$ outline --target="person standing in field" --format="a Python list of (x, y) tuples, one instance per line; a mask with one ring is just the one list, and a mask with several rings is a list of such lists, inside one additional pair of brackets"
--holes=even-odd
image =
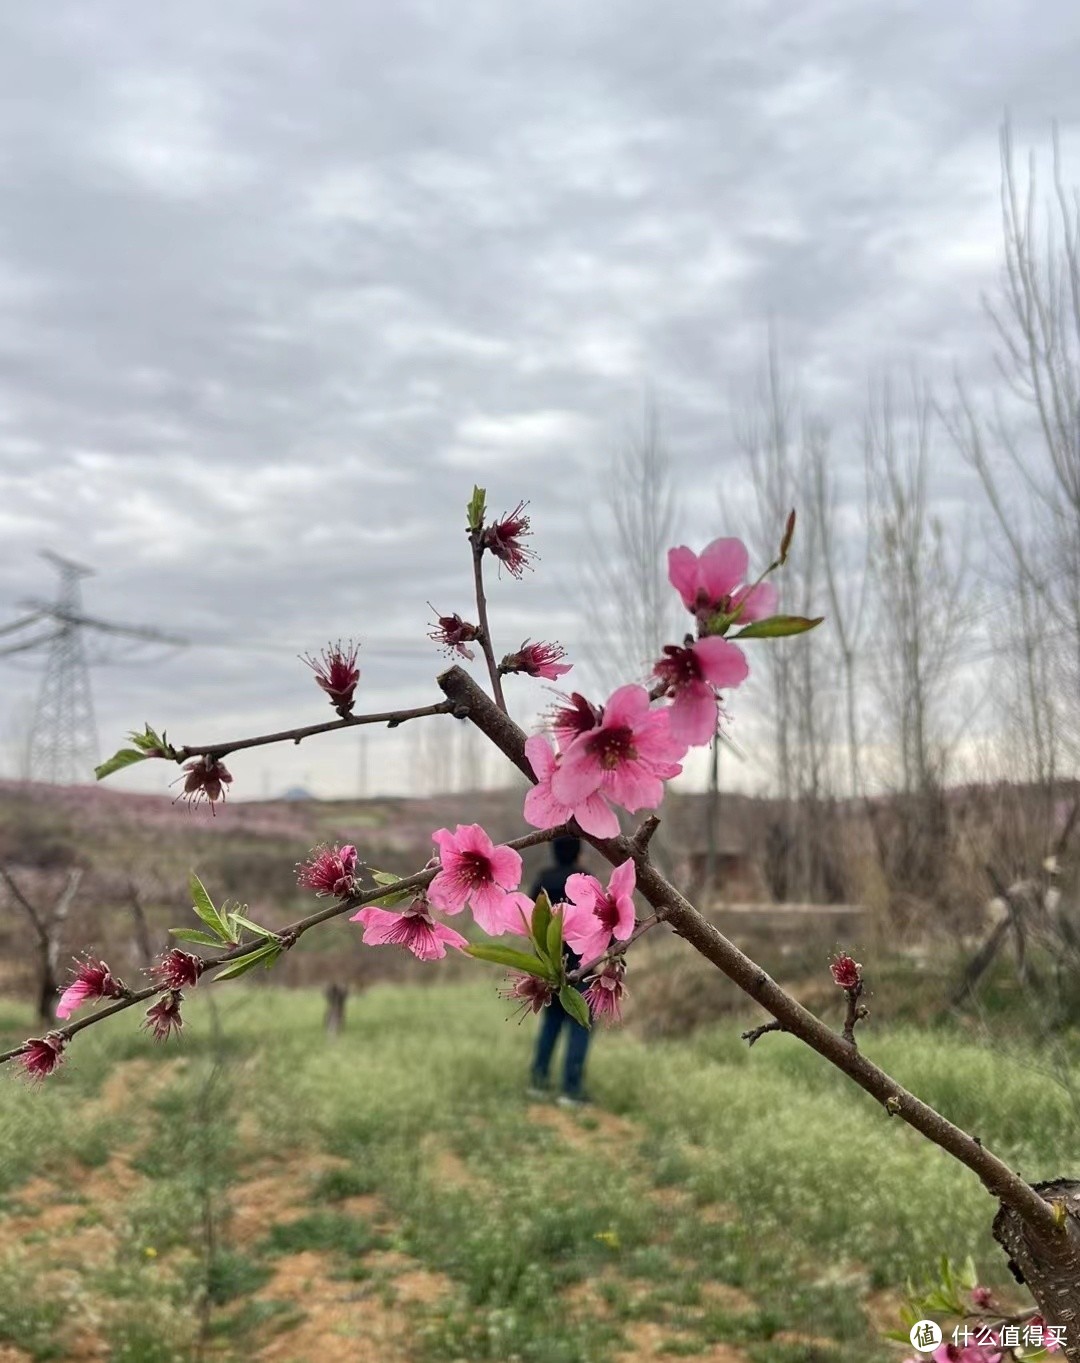
[[(543, 1008), (531, 1073), (530, 1096), (541, 1099), (549, 1091), (551, 1063), (563, 1027), (568, 1030), (559, 1103), (565, 1105), (575, 1105), (588, 1102), (583, 1090), (584, 1069), (591, 1033), (564, 1010), (556, 996)], [(569, 877), (579, 871), (580, 839), (569, 834), (552, 840), (554, 863), (540, 871), (530, 890), (530, 897), (535, 899), (542, 891), (546, 893), (553, 908), (567, 901), (566, 884)], [(580, 957), (567, 946), (563, 947), (568, 970), (576, 970), (581, 964)]]

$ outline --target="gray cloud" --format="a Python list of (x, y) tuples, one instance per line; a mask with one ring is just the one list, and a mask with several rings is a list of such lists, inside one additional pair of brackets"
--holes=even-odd
[[(996, 125), (1009, 105), (1023, 145), (1058, 117), (1075, 178), (1080, 178), (1079, 14), (1064, 2), (1011, 6), (974, 0), (935, 11), (912, 5), (749, 3), (724, 7), (549, 0), (539, 6), (251, 3), (144, 6), (123, 0), (7, 7), (0, 30), (0, 615), (51, 585), (33, 550), (49, 544), (99, 568), (86, 590), (97, 613), (172, 626), (210, 644), (150, 666), (101, 672), (96, 689), (104, 747), (144, 716), (194, 737), (322, 713), (295, 652), (350, 633), (365, 639), (365, 682), (372, 705), (426, 699), (437, 655), (425, 638), (427, 602), (469, 613), (461, 508), (475, 479), (501, 508), (530, 497), (543, 562), (532, 580), (496, 582), (492, 594), (506, 645), (558, 632), (573, 646), (578, 624), (566, 591), (604, 454), (653, 392), (688, 492), (689, 538), (738, 531), (715, 499), (722, 482), (731, 506), (746, 497), (729, 423), (761, 355), (766, 317), (774, 317), (802, 383), (842, 433), (862, 403), (867, 373), (915, 360), (932, 376), (958, 363), (983, 382), (991, 343), (978, 301), (998, 271)], [(273, 786), (305, 774), (326, 793), (351, 788), (356, 769), (326, 747), (259, 759)], [(960, 467), (942, 467), (943, 493), (959, 504), (968, 485)], [(3, 665), (5, 696), (32, 691), (33, 674)], [(384, 783), (402, 781), (401, 745), (386, 750)], [(542, 688), (523, 688), (523, 715), (544, 702)]]

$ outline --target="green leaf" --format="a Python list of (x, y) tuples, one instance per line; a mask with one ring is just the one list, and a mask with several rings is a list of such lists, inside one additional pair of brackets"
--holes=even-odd
[(733, 639), (754, 638), (776, 638), (800, 634), (813, 629), (822, 623), (825, 617), (809, 618), (797, 616), (778, 615), (750, 623), (733, 635)]
[[(415, 889), (394, 893), (390, 893), (377, 899), (367, 901), (368, 905), (389, 908), (415, 897), (417, 891)], [(396, 884), (403, 878), (393, 873), (382, 871), (372, 871), (371, 875), (377, 884), (391, 886)]]
[(561, 971), (561, 967), (563, 956), (563, 913), (560, 909), (552, 915), (548, 928), (546, 947), (547, 955), (556, 969)]
[(135, 763), (145, 760), (150, 755), (136, 749), (126, 748), (117, 751), (112, 757), (94, 768), (96, 780), (101, 780)]
[(235, 978), (247, 972), (260, 963), (269, 968), (281, 953), (282, 949), (279, 943), (269, 942), (250, 953), (237, 959), (214, 976), (215, 981)]
[(220, 941), (235, 943), (236, 937), (232, 934), (228, 924), (215, 906), (198, 876), (193, 872), (190, 877), (189, 888), (193, 903), (193, 910), (217, 935)]
[(219, 948), (222, 944), (221, 938), (192, 929), (179, 929), (173, 928), (168, 931), (179, 940), (199, 945)]
[(146, 756), (174, 756), (175, 752), (167, 742), (164, 734), (159, 737), (154, 729), (147, 722), (142, 733), (133, 731), (128, 734), (129, 738), (139, 750), (143, 751)]
[(546, 949), (547, 933), (552, 915), (550, 901), (546, 891), (542, 890), (535, 902), (531, 924), (531, 936), (538, 950), (542, 952)]
[(467, 506), (467, 527), (470, 532), (478, 532), (483, 526), (486, 509), (486, 489), (474, 485), (472, 496)]
[(493, 944), (474, 944), (463, 948), (464, 952), (478, 959), (520, 971), (544, 979), (550, 979), (551, 971), (547, 963), (537, 956), (506, 947)]
[(258, 936), (265, 939), (277, 941), (278, 937), (276, 933), (250, 920), (239, 913), (234, 911), (229, 913), (229, 921), (235, 933), (235, 928), (244, 928)]
[(590, 1018), (588, 1006), (580, 992), (568, 985), (564, 985), (559, 992), (559, 1001), (565, 1011), (576, 1021), (586, 1028), (590, 1027)]

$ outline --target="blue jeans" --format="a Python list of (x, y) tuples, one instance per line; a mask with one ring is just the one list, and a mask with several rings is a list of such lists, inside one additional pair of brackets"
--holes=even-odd
[(555, 997), (542, 1011), (542, 1019), (532, 1069), (532, 1082), (539, 1087), (547, 1087), (552, 1059), (563, 1026), (568, 1027), (568, 1034), (563, 1073), (563, 1091), (568, 1097), (581, 1097), (584, 1068), (591, 1034), (590, 1030), (573, 1020)]

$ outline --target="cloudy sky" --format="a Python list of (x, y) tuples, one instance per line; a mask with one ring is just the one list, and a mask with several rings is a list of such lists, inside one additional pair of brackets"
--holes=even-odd
[[(977, 385), (990, 377), (990, 336), (978, 301), (999, 271), (997, 127), (1009, 108), (1019, 144), (1047, 150), (1050, 119), (1060, 120), (1068, 176), (1080, 182), (1080, 9), (1061, 0), (953, 3), (739, 0), (729, 4), (539, 0), (534, 4), (274, 0), (137, 4), (130, 0), (55, 0), (0, 9), (0, 623), (54, 588), (46, 546), (94, 566), (84, 602), (93, 615), (169, 628), (194, 640), (187, 651), (120, 650), (93, 674), (102, 751), (145, 718), (192, 743), (323, 718), (322, 703), (297, 655), (341, 634), (362, 639), (364, 709), (429, 700), (439, 655), (426, 639), (427, 603), (470, 613), (462, 511), (473, 481), (484, 483), (497, 510), (529, 498), (540, 562), (526, 582), (496, 581), (491, 592), (501, 642), (558, 636), (572, 652), (582, 636), (571, 585), (607, 458), (652, 395), (680, 475), (689, 543), (738, 531), (746, 473), (731, 436), (731, 415), (759, 363), (771, 316), (793, 371), (839, 432), (856, 419), (869, 375), (915, 360), (932, 377), (959, 365)], [(237, 793), (257, 796), (302, 781), (322, 794), (353, 793), (359, 778), (356, 738), (237, 759)], [(37, 685), (39, 661), (0, 661), (0, 736), (12, 745)], [(368, 790), (403, 789), (415, 749), (374, 739), (368, 753)], [(967, 472), (943, 449), (939, 495), (963, 501)], [(531, 683), (514, 693), (523, 720), (545, 700)], [(134, 788), (161, 789), (160, 771), (126, 777)]]

